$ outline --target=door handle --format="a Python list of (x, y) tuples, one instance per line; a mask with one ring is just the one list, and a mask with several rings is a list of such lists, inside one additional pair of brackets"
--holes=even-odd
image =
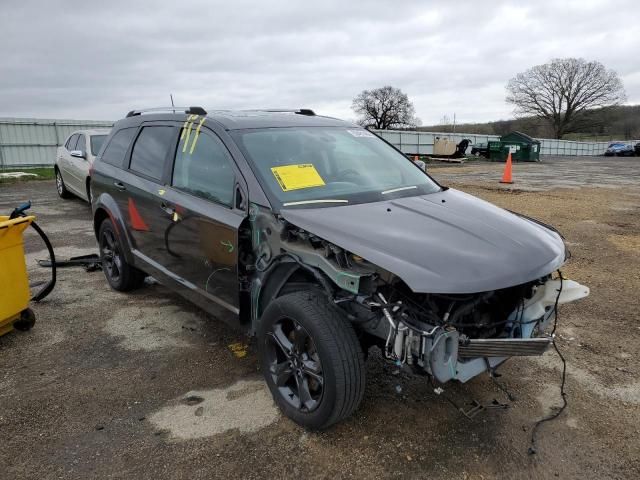
[(118, 190), (122, 191), (126, 190), (126, 189), (125, 185), (122, 182), (116, 181), (115, 180), (113, 184)]
[(163, 202), (160, 206), (161, 209), (167, 214), (171, 216), (175, 213), (175, 208)]

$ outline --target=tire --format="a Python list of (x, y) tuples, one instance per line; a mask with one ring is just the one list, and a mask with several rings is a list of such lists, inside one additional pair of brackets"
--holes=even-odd
[(103, 272), (110, 286), (115, 290), (124, 292), (133, 290), (142, 285), (145, 277), (144, 273), (126, 262), (121, 240), (118, 237), (111, 220), (105, 219), (100, 225), (98, 238), (100, 258)]
[(35, 325), (36, 321), (36, 317), (34, 312), (29, 307), (21, 312), (20, 319), (14, 322), (13, 326), (16, 330), (23, 331), (27, 331), (31, 329)]
[(59, 169), (56, 167), (55, 172), (56, 188), (59, 196), (64, 199), (67, 199), (71, 197), (70, 192), (66, 188), (62, 175)]
[(307, 429), (322, 430), (350, 416), (359, 406), (365, 390), (365, 368), (363, 352), (353, 327), (341, 313), (331, 306), (322, 293), (310, 291), (292, 293), (279, 297), (267, 306), (262, 316), (258, 330), (258, 337), (262, 372), (275, 401), (285, 416)]
[(92, 193), (91, 183), (90, 180), (87, 179), (85, 183), (86, 185), (87, 200), (89, 204), (90, 208), (91, 207), (93, 202)]

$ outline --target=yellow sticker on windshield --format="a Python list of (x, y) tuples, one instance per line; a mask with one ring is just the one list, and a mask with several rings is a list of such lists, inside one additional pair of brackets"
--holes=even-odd
[(283, 191), (288, 191), (313, 187), (324, 186), (325, 182), (315, 168), (313, 164), (297, 164), (291, 165), (272, 167), (271, 170)]

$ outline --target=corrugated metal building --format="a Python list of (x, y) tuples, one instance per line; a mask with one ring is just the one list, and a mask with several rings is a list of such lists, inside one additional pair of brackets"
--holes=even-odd
[(0, 168), (29, 166), (52, 165), (55, 161), (57, 147), (63, 144), (71, 132), (78, 129), (111, 127), (113, 122), (105, 121), (59, 120), (24, 118), (0, 118)]

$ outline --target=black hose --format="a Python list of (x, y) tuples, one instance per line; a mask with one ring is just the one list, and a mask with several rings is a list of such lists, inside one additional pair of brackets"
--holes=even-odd
[[(36, 231), (44, 242), (50, 256), (51, 268), (51, 279), (44, 287), (31, 298), (32, 301), (39, 302), (52, 292), (56, 283), (56, 267), (54, 250), (47, 236), (35, 221), (31, 221), (31, 225)], [(10, 219), (27, 216), (25, 212), (31, 207), (31, 201), (28, 201), (14, 209), (10, 215)]]
[(31, 221), (31, 225), (41, 237), (46, 246), (49, 253), (51, 264), (51, 280), (38, 292), (32, 297), (31, 301), (39, 302), (51, 293), (55, 287), (56, 281), (56, 270), (55, 254), (52, 245), (44, 232), (35, 221)]

